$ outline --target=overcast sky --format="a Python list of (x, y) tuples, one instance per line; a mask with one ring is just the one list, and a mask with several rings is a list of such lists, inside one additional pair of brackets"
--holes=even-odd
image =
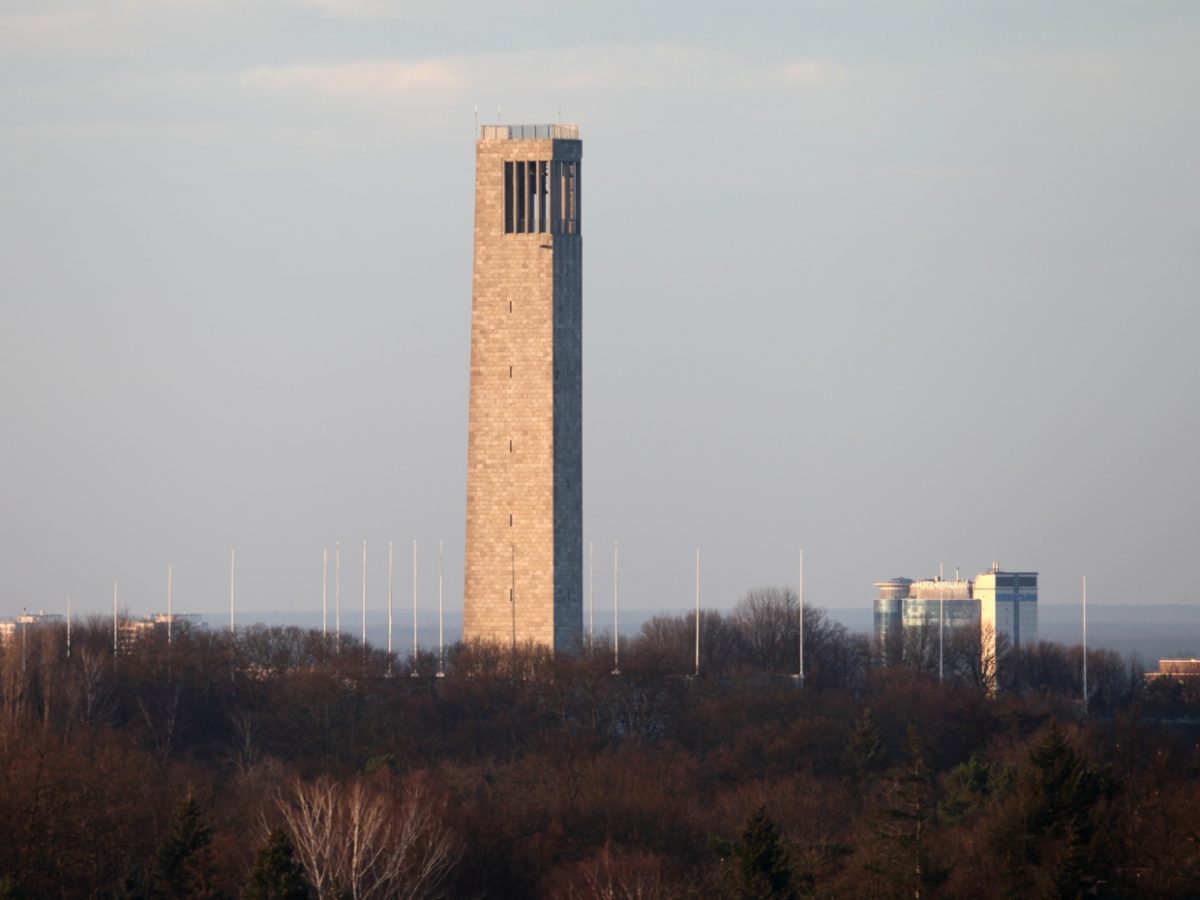
[(408, 599), (411, 540), (420, 540), (421, 606), (433, 607), (437, 541), (445, 541), (448, 603), (461, 605), (475, 122), (578, 122), (584, 142), (585, 540), (596, 542), (596, 595), (610, 603), (612, 539), (620, 539), (623, 607), (685, 607), (693, 601), (693, 548), (702, 548), (705, 606), (728, 607), (751, 586), (795, 583), (801, 547), (810, 603), (868, 607), (876, 579), (1002, 566), (1040, 571), (1042, 602), (1075, 602), (1082, 573), (1097, 604), (1193, 601), (1199, 528), (1200, 6), (1192, 2), (624, 2), (392, 3), (370, 0), (27, 0), (2, 0), (0, 21), (0, 617), (28, 609), (110, 609), (112, 578), (135, 613), (164, 607), (166, 563), (174, 564), (176, 608), (212, 612), (227, 603), (229, 548), (237, 547), (239, 607), (320, 609), (322, 548), (343, 541), (343, 591), (358, 598), (362, 539), (369, 540), (371, 605), (384, 604), (386, 541), (396, 541), (399, 594)]

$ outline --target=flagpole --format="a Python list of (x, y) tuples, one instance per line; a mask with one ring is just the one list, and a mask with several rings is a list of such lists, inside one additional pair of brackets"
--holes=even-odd
[(445, 673), (444, 666), (445, 659), (444, 642), (444, 615), (443, 592), (444, 579), (443, 574), (443, 543), (439, 540), (438, 547), (438, 608), (439, 624), (438, 629), (439, 639), (439, 664), (437, 677), (444, 677)]
[(1088, 710), (1088, 682), (1087, 659), (1088, 649), (1087, 626), (1087, 578), (1083, 575), (1082, 580), (1082, 637), (1083, 643), (1082, 676), (1083, 698), (1083, 711), (1086, 716)]
[(393, 650), (393, 620), (394, 598), (393, 588), (394, 582), (394, 553), (393, 542), (389, 540), (388, 545), (388, 576), (387, 627), (388, 631), (387, 638), (387, 649), (390, 667)]
[(235, 550), (231, 548), (230, 562), (230, 633), (235, 634)]
[(418, 563), (418, 542), (414, 538), (412, 549), (412, 638), (413, 645), (412, 656), (412, 676), (417, 677), (418, 642), (417, 627), (418, 623), (417, 616), (417, 585)]
[(801, 548), (800, 557), (798, 593), (799, 615), (799, 649), (797, 678), (802, 687), (805, 675), (804, 658), (804, 632), (805, 616), (804, 593), (804, 552)]
[(340, 540), (335, 543), (335, 653), (340, 653), (341, 626), (340, 623)]
[(172, 565), (168, 562), (167, 569), (167, 629), (168, 645), (172, 644), (173, 624), (173, 609), (172, 605), (173, 581)]
[(363, 647), (363, 653), (366, 654), (367, 644), (366, 619), (367, 599), (367, 542), (365, 538), (362, 543), (362, 586), (361, 609), (361, 639)]
[(588, 572), (589, 592), (589, 615), (588, 642), (589, 652), (594, 649), (594, 609), (595, 605), (594, 588), (594, 543), (589, 541), (589, 568)]
[(697, 677), (700, 672), (700, 619), (701, 615), (700, 604), (700, 549), (696, 547), (695, 556), (695, 661), (694, 673)]
[(613, 604), (614, 626), (613, 635), (614, 665), (613, 674), (620, 675), (619, 664), (619, 590), (618, 542), (614, 539), (613, 546)]

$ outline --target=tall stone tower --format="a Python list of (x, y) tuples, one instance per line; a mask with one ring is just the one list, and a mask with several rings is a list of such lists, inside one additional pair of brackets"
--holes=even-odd
[(477, 146), (468, 457), (464, 638), (508, 645), (530, 642), (560, 651), (577, 646), (582, 630), (582, 269), (580, 219), (581, 143), (576, 125), (483, 126)]

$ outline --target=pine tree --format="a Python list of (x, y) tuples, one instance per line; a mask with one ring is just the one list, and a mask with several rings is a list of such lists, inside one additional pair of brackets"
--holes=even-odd
[(242, 895), (243, 900), (307, 900), (311, 895), (310, 887), (302, 867), (295, 857), (293, 844), (287, 831), (279, 826), (271, 829), (266, 841), (258, 851), (245, 888)]
[(870, 840), (863, 849), (866, 856), (865, 869), (878, 880), (873, 895), (921, 898), (946, 879), (947, 872), (935, 863), (930, 850), (933, 843), (929, 835), (935, 820), (936, 794), (934, 773), (929, 765), (924, 745), (916, 728), (909, 725), (905, 748), (907, 761), (889, 772), (883, 779), (881, 798), (869, 821)]
[(157, 892), (166, 897), (175, 898), (203, 896), (206, 892), (208, 879), (203, 862), (199, 857), (201, 851), (212, 842), (212, 829), (204, 819), (199, 803), (190, 788), (179, 806), (173, 830), (160, 848), (155, 861), (153, 882)]
[(785, 845), (777, 826), (760, 806), (749, 818), (738, 842), (720, 844), (718, 848), (728, 856), (725, 881), (727, 895), (736, 900), (774, 900), (793, 897), (792, 877)]
[(858, 781), (864, 781), (876, 774), (883, 766), (886, 756), (886, 751), (878, 727), (874, 721), (871, 708), (866, 707), (847, 743), (847, 765), (850, 772)]
[(1077, 754), (1056, 722), (1052, 722), (1031, 750), (1028, 759), (1019, 773), (1013, 795), (998, 816), (989, 844), (998, 861), (1005, 895), (1017, 897), (1036, 893), (1055, 896), (1081, 896), (1095, 890), (1107, 877), (1105, 857), (1095, 845), (1097, 805), (1115, 790), (1109, 770), (1089, 765)]
[(945, 778), (945, 796), (938, 808), (938, 818), (944, 825), (960, 825), (974, 818), (989, 804), (1011, 791), (1014, 778), (1013, 766), (983, 761), (973, 754), (968, 761), (960, 764), (951, 770)]

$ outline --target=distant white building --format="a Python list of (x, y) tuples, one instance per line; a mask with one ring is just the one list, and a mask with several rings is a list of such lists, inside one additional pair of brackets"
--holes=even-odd
[(998, 644), (1006, 644), (1013, 648), (1036, 643), (1038, 624), (1037, 601), (1037, 572), (1004, 572), (995, 562), (991, 569), (971, 579), (946, 580), (940, 577), (915, 581), (907, 578), (895, 578), (874, 584), (880, 593), (875, 605), (876, 638), (881, 648), (903, 646), (905, 634), (928, 629), (941, 629), (943, 616), (946, 629), (967, 627), (979, 630), (982, 671), (989, 685), (995, 690)]
[(47, 625), (61, 624), (64, 620), (60, 614), (47, 614), (43, 612), (36, 613), (23, 613), (13, 618), (0, 620), (0, 642), (5, 642), (15, 637), (19, 628), (26, 628)]
[(164, 613), (153, 613), (138, 619), (125, 619), (121, 621), (120, 628), (123, 646), (128, 648), (138, 641), (152, 634), (161, 634), (168, 635), (168, 625), (171, 632), (178, 634), (191, 629), (206, 628), (207, 624), (200, 614), (190, 613), (174, 613), (169, 615)]
[(974, 581), (974, 594), (980, 604), (981, 638), (981, 657), (984, 672), (993, 690), (996, 686), (996, 663), (999, 643), (1005, 640), (1013, 648), (1036, 643), (1038, 637), (1037, 572), (1007, 572), (1000, 569), (996, 562), (988, 572), (977, 575)]

